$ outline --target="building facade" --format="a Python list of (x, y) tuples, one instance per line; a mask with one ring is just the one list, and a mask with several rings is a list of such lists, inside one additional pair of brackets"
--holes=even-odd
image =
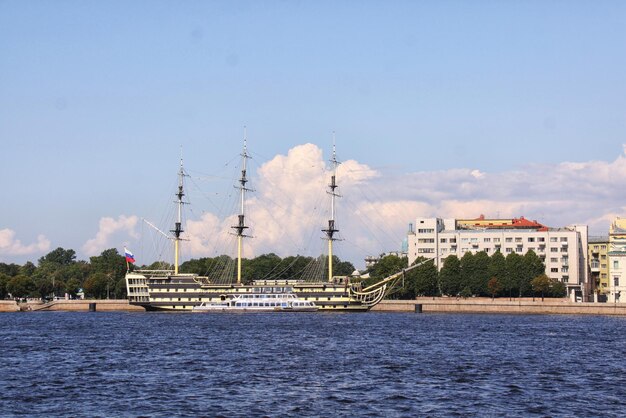
[(609, 281), (608, 302), (619, 303), (626, 303), (626, 219), (618, 218), (612, 222), (609, 231), (609, 246), (608, 250), (609, 270)]
[(601, 296), (604, 301), (610, 290), (609, 269), (608, 251), (609, 245), (609, 236), (595, 236), (593, 237), (589, 237), (588, 244), (588, 254), (590, 278), (590, 283), (594, 292)]
[[(415, 229), (411, 228), (408, 237), (408, 259), (409, 265), (418, 257), (432, 258), (439, 270), (443, 265), (443, 260), (450, 255), (456, 255), (459, 259), (468, 251), (474, 253), (483, 251), (490, 256), (499, 250), (505, 257), (510, 253), (524, 254), (532, 249), (546, 265), (546, 276), (561, 281), (566, 285), (568, 297), (573, 301), (580, 300), (588, 301), (591, 289), (588, 274), (587, 252), (588, 244), (588, 229), (586, 225), (576, 225), (564, 228), (549, 228), (539, 223), (522, 218), (504, 219), (486, 219), (482, 216), (475, 220), (465, 220), (434, 218), (416, 218)], [(624, 267), (626, 268), (626, 257)]]

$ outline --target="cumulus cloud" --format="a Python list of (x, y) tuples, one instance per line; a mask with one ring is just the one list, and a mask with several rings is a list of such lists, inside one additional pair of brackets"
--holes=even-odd
[[(418, 217), (471, 218), (483, 214), (490, 217), (507, 217), (524, 216), (554, 227), (564, 226), (576, 223), (590, 225), (590, 234), (607, 234), (609, 222), (616, 216), (626, 216), (626, 206), (620, 192), (626, 185), (626, 154), (621, 154), (613, 161), (564, 162), (557, 164), (534, 164), (506, 171), (489, 172), (473, 168), (413, 172), (393, 175), (382, 173), (354, 160), (345, 161), (338, 167), (337, 180), (342, 197), (337, 200), (336, 212), (337, 226), (344, 241), (336, 245), (340, 256), (358, 263), (364, 256), (399, 249), (410, 224)], [(250, 195), (247, 204), (248, 233), (255, 238), (246, 241), (245, 256), (252, 257), (269, 251), (283, 256), (299, 254), (316, 255), (324, 246), (322, 229), (326, 226), (330, 207), (327, 189), (332, 169), (320, 148), (312, 144), (295, 146), (285, 155), (278, 155), (260, 166), (251, 181), (256, 192)], [(235, 255), (225, 243), (226, 236), (232, 240), (232, 227), (236, 222), (236, 217), (221, 219), (212, 214), (205, 214), (198, 220), (187, 222), (187, 230), (191, 240), (189, 246), (193, 256), (210, 256), (225, 253)]]
[(139, 237), (136, 228), (138, 221), (138, 216), (131, 216), (121, 215), (116, 219), (109, 217), (104, 217), (100, 219), (98, 232), (94, 238), (88, 240), (82, 247), (83, 252), (89, 256), (98, 255), (104, 250), (113, 246), (118, 247), (120, 244), (112, 242), (113, 238), (119, 238), (121, 242), (131, 237), (135, 239)]
[(2, 229), (0, 232), (0, 254), (11, 256), (17, 256), (37, 254), (47, 252), (50, 248), (50, 241), (43, 235), (38, 235), (37, 242), (28, 245), (24, 245), (21, 241), (15, 238), (16, 232), (10, 229)]

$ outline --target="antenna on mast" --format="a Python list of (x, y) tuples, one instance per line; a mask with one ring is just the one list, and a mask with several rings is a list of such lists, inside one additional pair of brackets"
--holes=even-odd
[(333, 277), (333, 241), (338, 240), (333, 236), (339, 231), (335, 226), (335, 197), (342, 197), (335, 192), (338, 186), (336, 182), (336, 175), (337, 167), (340, 163), (338, 162), (336, 156), (335, 137), (335, 133), (333, 130), (333, 153), (331, 161), (330, 159), (332, 170), (331, 181), (328, 186), (330, 190), (326, 192), (331, 196), (331, 215), (328, 221), (328, 228), (321, 230), (326, 233), (328, 244), (328, 281), (332, 283)]

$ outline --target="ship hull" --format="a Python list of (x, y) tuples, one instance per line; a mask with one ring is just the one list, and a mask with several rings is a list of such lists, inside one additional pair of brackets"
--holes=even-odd
[(349, 285), (341, 279), (336, 282), (320, 282), (314, 283), (289, 280), (270, 280), (258, 281), (248, 285), (224, 284), (211, 284), (206, 278), (194, 275), (142, 274), (138, 272), (126, 274), (128, 296), (130, 304), (144, 307), (148, 311), (172, 311), (176, 312), (189, 311), (203, 303), (215, 302), (232, 296), (263, 292), (292, 292), (300, 299), (311, 301), (318, 307), (318, 311), (366, 312), (373, 306), (352, 296)]

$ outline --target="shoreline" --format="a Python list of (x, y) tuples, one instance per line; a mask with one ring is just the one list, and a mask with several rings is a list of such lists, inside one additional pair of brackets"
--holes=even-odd
[[(553, 314), (586, 315), (626, 315), (626, 304), (577, 302), (572, 302), (566, 299), (553, 299), (547, 298), (542, 302), (540, 298), (522, 298), (511, 300), (507, 298), (476, 298), (460, 299), (445, 297), (421, 297), (413, 300), (384, 300), (370, 310), (373, 312), (410, 312), (433, 313), (482, 313), (513, 314)], [(97, 312), (146, 312), (144, 308), (132, 305), (125, 299), (103, 300), (85, 299), (83, 300), (58, 300), (45, 303), (32, 301), (23, 303), (7, 300), (0, 301), (0, 312), (26, 312), (49, 311), (78, 312), (89, 312), (93, 309)]]

